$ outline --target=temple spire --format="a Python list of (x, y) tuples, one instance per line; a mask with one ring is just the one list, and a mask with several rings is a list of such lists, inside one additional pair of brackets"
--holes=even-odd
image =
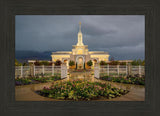
[(79, 22), (79, 32), (81, 32), (81, 22)]
[(83, 39), (82, 35), (83, 37), (81, 30), (81, 22), (79, 22), (79, 26), (78, 39), (77, 45), (79, 46), (83, 46), (84, 45), (83, 43)]

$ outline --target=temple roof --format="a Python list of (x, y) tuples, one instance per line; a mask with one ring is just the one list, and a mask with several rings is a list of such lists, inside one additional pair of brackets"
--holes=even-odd
[(108, 52), (100, 51), (89, 51), (89, 54), (92, 54), (90, 55), (95, 54), (108, 54)]
[(61, 54), (59, 55), (64, 54), (69, 55), (73, 53), (70, 51), (58, 51), (56, 52), (52, 52), (52, 54), (53, 54), (57, 55), (56, 54), (58, 55)]

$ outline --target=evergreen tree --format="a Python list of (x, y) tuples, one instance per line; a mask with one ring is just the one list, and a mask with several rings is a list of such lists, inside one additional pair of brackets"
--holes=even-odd
[(17, 61), (19, 60), (15, 59), (15, 66), (22, 66), (22, 64)]
[(88, 66), (92, 66), (93, 64), (91, 60), (90, 59), (87, 63)]
[(70, 59), (69, 66), (71, 66), (75, 65), (75, 62), (71, 60)]
[(59, 60), (56, 60), (55, 65), (57, 66), (59, 66), (63, 63)]
[(105, 65), (108, 64), (104, 61), (100, 61), (100, 65)]

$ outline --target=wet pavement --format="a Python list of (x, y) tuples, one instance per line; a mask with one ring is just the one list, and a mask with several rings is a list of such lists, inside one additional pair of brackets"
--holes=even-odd
[[(127, 90), (130, 92), (125, 95), (123, 95), (120, 97), (115, 98), (111, 99), (102, 98), (95, 101), (144, 101), (145, 99), (145, 87), (142, 85), (124, 84), (123, 83), (109, 82), (94, 78), (94, 74), (93, 76), (92, 73), (88, 72), (76, 72), (72, 73), (66, 78), (62, 80), (57, 80), (62, 82), (67, 80), (71, 80), (82, 79), (91, 81), (95, 82), (94, 81), (106, 82), (112, 85), (113, 87), (120, 88)], [(15, 97), (16, 101), (61, 101), (63, 100), (58, 100), (41, 96), (36, 93), (35, 91), (43, 89), (44, 86), (49, 86), (53, 83), (51, 82), (47, 83), (44, 83), (28, 85), (20, 86), (16, 86), (15, 89)]]

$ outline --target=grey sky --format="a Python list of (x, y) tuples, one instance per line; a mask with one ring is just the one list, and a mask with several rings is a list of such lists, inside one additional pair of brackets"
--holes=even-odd
[(77, 35), (78, 31), (79, 21), (81, 21), (82, 25), (83, 41), (85, 45), (88, 45), (89, 50), (100, 51), (107, 51), (112, 56), (116, 59), (127, 59), (144, 58), (144, 53), (145, 45), (144, 47), (145, 36), (144, 38), (145, 32), (145, 17), (142, 15), (16, 15), (16, 50), (20, 50), (41, 51), (39, 52), (48, 51), (71, 51), (73, 45), (77, 44)]

